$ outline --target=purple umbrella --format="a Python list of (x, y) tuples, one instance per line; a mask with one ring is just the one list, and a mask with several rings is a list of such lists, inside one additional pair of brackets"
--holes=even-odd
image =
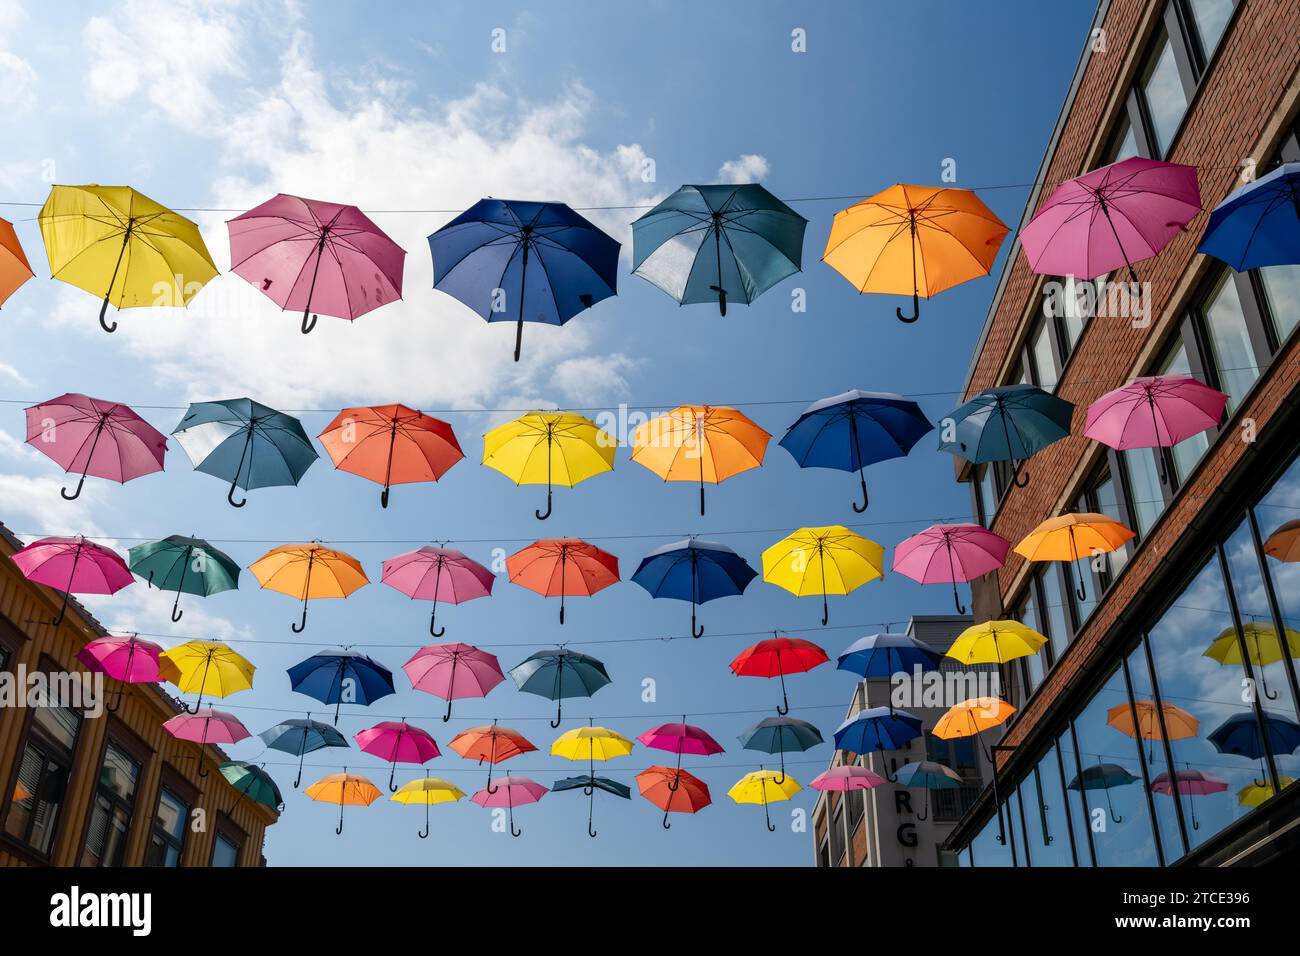
[(510, 833), (516, 838), (522, 833), (513, 826), (513, 806), (537, 802), (549, 789), (525, 776), (511, 775), (499, 779), (495, 786), (479, 790), (471, 797), (472, 801), (484, 808), (492, 808), (507, 807), (509, 812)]
[(87, 474), (123, 483), (133, 478), (163, 470), (167, 439), (127, 406), (74, 393), (68, 393), (26, 409), (27, 442), (57, 463), (68, 473), (80, 471), (80, 480), (71, 495), (65, 488), (60, 491), (65, 500), (75, 500), (81, 493)]
[(416, 550), (398, 555), (383, 562), (381, 581), (413, 599), (431, 600), (433, 604), (430, 620), (430, 635), (441, 638), (446, 629), (435, 629), (436, 609), (438, 601), (455, 604), (490, 595), (495, 578), (492, 572), (458, 550), (440, 547), (424, 546)]
[(956, 582), (966, 582), (1003, 566), (1010, 544), (1006, 539), (977, 525), (965, 523), (934, 525), (908, 538), (895, 547), (893, 570), (923, 584), (952, 582), (954, 599), (958, 614), (965, 614), (966, 610), (959, 600)]
[(66, 611), (68, 595), (73, 593), (112, 594), (132, 583), (134, 579), (124, 559), (111, 549), (80, 536), (72, 537), (54, 536), (33, 542), (12, 555), (12, 559), (27, 579), (63, 591), (64, 597), (58, 616), (50, 623), (56, 627), (62, 622)]

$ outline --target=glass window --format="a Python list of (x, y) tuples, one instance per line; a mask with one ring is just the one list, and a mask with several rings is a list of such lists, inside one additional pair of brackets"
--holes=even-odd
[[(1028, 675), (1028, 688), (1030, 693), (1040, 685), (1044, 677), (1047, 665), (1047, 651), (1045, 646), (1035, 654), (1024, 658)], [(1019, 619), (1025, 625), (1041, 633), (1046, 634), (1045, 627), (1038, 612), (1034, 586), (1031, 579), (1028, 595), (1023, 604)]]
[(1162, 31), (1140, 81), (1140, 86), (1150, 119), (1156, 152), (1161, 158), (1166, 154), (1187, 108), (1188, 102), (1179, 73), (1173, 48), (1167, 35)]
[[(1168, 863), (1181, 857), (1184, 851), (1174, 800), (1168, 761), (1163, 744), (1163, 733), (1178, 734), (1180, 725), (1176, 719), (1183, 709), (1162, 697), (1157, 708), (1155, 685), (1152, 681), (1144, 644), (1139, 643), (1126, 659), (1138, 721), (1138, 737), (1142, 747), (1153, 798), (1151, 802), (1155, 809), (1156, 825)], [(1181, 765), (1178, 787), (1194, 788), (1195, 783), (1189, 779), (1184, 783), (1182, 777), (1188, 773)], [(1127, 716), (1125, 726), (1133, 727), (1132, 716)], [(1158, 714), (1168, 715), (1163, 722)]]
[(1006, 836), (1012, 847), (1013, 851), (1014, 865), (1021, 867), (1032, 865), (1032, 858), (1028, 856), (1024, 831), (1024, 818), (1018, 789), (1011, 789), (1006, 796), (1005, 818)]
[(1056, 749), (1052, 746), (1019, 787), (1021, 805), (1025, 811), (1026, 835), (1030, 858), (1034, 867), (1073, 866), (1064, 791), (1062, 785)]
[(1236, 285), (1226, 270), (1204, 306), (1205, 323), (1214, 365), (1222, 390), (1229, 395), (1227, 414), (1231, 414), (1259, 375), (1259, 369)]
[(160, 792), (158, 805), (146, 864), (150, 866), (173, 867), (179, 866), (184, 846), (190, 807), (169, 789), (163, 788)]
[(1155, 454), (1151, 449), (1133, 448), (1119, 452), (1124, 467), (1132, 500), (1131, 505), (1139, 539), (1146, 536), (1155, 523), (1165, 506)]
[(111, 741), (106, 746), (80, 866), (120, 866), (130, 823), (133, 804), (140, 766)]
[(1139, 155), (1135, 129), (1126, 114), (1121, 120), (1112, 138), (1111, 145), (1104, 155), (1102, 166)]
[[(1172, 450), (1175, 477), (1179, 483), (1189, 475), (1209, 446), (1209, 437), (1205, 432), (1201, 432), (1174, 446)], [(1168, 358), (1157, 374), (1192, 374), (1185, 347), (1180, 344)]]
[(1092, 821), (1090, 813), (1088, 791), (1077, 783), (1081, 770), (1077, 757), (1072, 730), (1068, 729), (1058, 737), (1056, 747), (1060, 760), (1064, 780), (1068, 782), (1064, 797), (1068, 804), (1068, 815), (1076, 849), (1076, 862), (1078, 866), (1092, 867), (1090, 826)]
[(1029, 346), (1035, 381), (1037, 385), (1046, 391), (1053, 391), (1058, 381), (1058, 377), (1048, 323), (1041, 318), (1030, 335)]
[[(1117, 489), (1113, 480), (1108, 473), (1093, 486), (1091, 506), (1098, 512), (1109, 516), (1119, 521), (1124, 520), (1119, 505)], [(1111, 580), (1126, 566), (1129, 555), (1129, 545), (1126, 544), (1106, 555), (1107, 565)]]
[[(994, 813), (971, 842), (970, 849), (972, 862), (975, 867), (1009, 867), (1013, 864), (1009, 842), (1000, 841), (999, 820), (998, 814)], [(1002, 809), (1005, 824), (1006, 809), (1005, 805)]]
[(43, 706), (34, 708), (27, 738), (22, 748), (18, 771), (4, 828), (7, 834), (41, 855), (48, 856), (52, 847), (71, 769), (73, 752), (82, 719), (80, 713), (64, 707)]
[(212, 867), (236, 867), (238, 864), (239, 846), (224, 834), (219, 831), (215, 836), (211, 863)]
[(832, 803), (829, 832), (831, 861), (833, 866), (840, 866), (845, 849), (845, 843), (843, 829), (843, 801), (838, 794), (831, 794), (830, 799)]
[(1223, 35), (1234, 9), (1234, 0), (1186, 0), (1200, 48), (1203, 62), (1207, 64), (1212, 57)]
[(1258, 273), (1264, 292), (1265, 304), (1278, 341), (1285, 342), (1300, 319), (1300, 265), (1281, 265), (1260, 269)]
[(1039, 618), (1047, 623), (1047, 629), (1044, 633), (1048, 637), (1054, 662), (1060, 658), (1068, 646), (1071, 632), (1068, 613), (1057, 567), (1049, 565), (1039, 572), (1037, 577), (1041, 584), (1044, 614)]

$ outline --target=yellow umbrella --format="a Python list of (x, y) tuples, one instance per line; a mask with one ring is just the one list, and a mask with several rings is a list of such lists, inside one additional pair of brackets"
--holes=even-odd
[(769, 803), (788, 800), (803, 788), (788, 774), (761, 769), (745, 775), (728, 791), (728, 795), (738, 804), (763, 804), (768, 831), (774, 832), (776, 828), (771, 822), (768, 807)]
[(587, 726), (568, 731), (555, 740), (551, 748), (551, 754), (572, 760), (603, 761), (630, 754), (634, 745), (632, 741), (607, 727)]
[(303, 792), (314, 801), (337, 803), (340, 807), (340, 818), (335, 834), (341, 834), (343, 827), (343, 806), (348, 805), (356, 805), (369, 806), (383, 794), (371, 781), (362, 776), (348, 774), (345, 767), (343, 773), (329, 775), (318, 780)]
[(642, 424), (633, 434), (631, 458), (667, 481), (698, 481), (700, 488), (700, 514), (705, 514), (705, 482), (716, 484), (736, 474), (761, 466), (770, 435), (741, 412), (729, 407), (702, 405), (684, 405)]
[[(1273, 626), (1254, 622), (1249, 622), (1243, 625), (1242, 630), (1251, 664), (1260, 668), (1259, 675), (1264, 692), (1269, 699), (1277, 700), (1278, 694), (1269, 690), (1264, 669), (1267, 665), (1281, 661), (1285, 655), (1300, 659), (1300, 633), (1290, 627), (1283, 630), (1287, 653), (1283, 653), (1283, 642)], [(1217, 661), (1222, 665), (1242, 665), (1241, 645), (1235, 627), (1228, 627), (1217, 636), (1203, 655)]]
[[(1107, 515), (1096, 513), (1070, 513), (1045, 520), (1019, 543), (1013, 550), (1030, 561), (1067, 561), (1073, 563), (1082, 558), (1090, 558), (1098, 554), (1114, 551), (1135, 536), (1134, 532)], [(1081, 574), (1076, 592), (1080, 600), (1086, 600), (1086, 589)]]
[[(1239, 805), (1250, 807), (1258, 807), (1277, 793), (1268, 781), (1255, 780), (1238, 791)], [(1281, 784), (1284, 789), (1294, 783), (1294, 778), (1282, 774), (1279, 778)]]
[(883, 577), (884, 554), (882, 546), (843, 527), (835, 526), (802, 528), (766, 549), (762, 554), (764, 580), (783, 588), (799, 597), (810, 595), (823, 595), (823, 625), (827, 624), (829, 617), (826, 596), (830, 594), (845, 595), (871, 580)]
[(100, 326), (111, 333), (118, 325), (104, 321), (109, 302), (120, 308), (154, 306), (185, 306), (204, 284), (218, 273), (195, 223), (126, 186), (53, 186), (38, 218), (53, 277), (104, 298), (99, 315)]
[(426, 808), (426, 820), (424, 829), (418, 833), (422, 840), (429, 836), (429, 805), (454, 802), (463, 798), (466, 794), (453, 784), (437, 778), (420, 778), (404, 784), (390, 797), (391, 801), (407, 805), (418, 805), (423, 804)]
[(547, 510), (534, 512), (537, 518), (544, 521), (552, 512), (552, 485), (571, 487), (597, 474), (613, 469), (617, 440), (584, 416), (570, 412), (541, 410), (528, 413), (485, 434), (483, 464), (500, 472), (518, 484), (547, 484)]
[(198, 701), (189, 713), (197, 713), (205, 694), (216, 697), (222, 697), (251, 688), (255, 666), (224, 643), (212, 641), (194, 640), (160, 653), (160, 672), (183, 693), (198, 693)]
[(945, 654), (965, 665), (994, 663), (1000, 665), (1017, 658), (1035, 654), (1046, 642), (1046, 637), (1021, 623), (1013, 620), (993, 620), (969, 627), (961, 633)]
[(263, 588), (277, 591), (301, 600), (303, 605), (301, 621), (291, 626), (296, 634), (305, 629), (308, 599), (322, 598), (344, 598), (369, 582), (359, 561), (346, 553), (325, 547), (318, 542), (298, 544), (286, 544), (273, 549), (248, 567)]
[(973, 737), (986, 730), (1004, 723), (1016, 712), (1016, 708), (1000, 698), (986, 696), (963, 701), (953, 706), (942, 715), (931, 732), (936, 737), (947, 739)]

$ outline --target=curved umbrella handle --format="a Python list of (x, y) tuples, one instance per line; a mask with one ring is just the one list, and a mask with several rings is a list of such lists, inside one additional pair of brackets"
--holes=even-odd
[(340, 816), (338, 824), (335, 831), (337, 836), (343, 832), (343, 822), (344, 804), (340, 802)]
[(429, 804), (426, 799), (425, 808), (426, 806), (426, 821), (423, 830), (418, 832), (420, 839), (427, 839), (430, 831), (429, 825), (430, 821), (429, 812)]
[(58, 615), (49, 623), (56, 628), (62, 623), (65, 618), (68, 600), (68, 593), (64, 592), (63, 600)]
[(511, 803), (509, 810), (509, 824), (512, 837), (518, 838), (521, 834), (521, 830), (516, 828), (513, 819), (513, 806)]
[(236, 489), (236, 482), (232, 481), (228, 493), (227, 498), (230, 505), (237, 508), (241, 508), (245, 506), (247, 502), (246, 497), (239, 501), (234, 501), (234, 496)]
[(725, 289), (716, 285), (712, 285), (708, 288), (718, 294), (718, 300), (720, 317), (725, 317), (727, 313), (727, 295)]
[(396, 760), (391, 764), (389, 786), (390, 792), (396, 792), (395, 778), (395, 772)]
[(956, 581), (953, 584), (953, 594), (956, 610), (959, 615), (966, 615), (966, 608), (960, 601), (958, 590), (956, 586)]
[(929, 818), (928, 811), (928, 796), (929, 792), (927, 787), (927, 793), (926, 800), (923, 811), (915, 816), (918, 821), (924, 821)]
[(693, 603), (692, 607), (691, 624), (691, 634), (694, 639), (698, 639), (703, 636), (705, 628), (701, 625), (697, 627), (696, 611), (696, 607)]
[(662, 822), (662, 827), (667, 830), (671, 829), (671, 824), (669, 821), (669, 811), (665, 810)]
[(171, 614), (171, 619), (173, 623), (179, 622), (183, 616), (184, 612), (183, 610), (179, 609), (179, 599), (180, 593), (178, 590), (177, 596), (174, 602)]
[(120, 685), (117, 692), (116, 699), (116, 703), (112, 705), (106, 705), (105, 710), (109, 713), (117, 713), (120, 708), (124, 695), (124, 686)]
[(316, 325), (318, 316), (310, 313), (310, 309), (305, 309), (303, 315), (300, 331), (305, 335), (310, 333)]
[(767, 803), (765, 799), (764, 804), (765, 819), (766, 827), (769, 832), (775, 832), (776, 828), (772, 823), (770, 819), (770, 815)]
[(442, 718), (442, 722), (449, 722), (452, 714), (453, 699), (449, 697), (448, 699), (446, 712)]
[(862, 496), (863, 499), (861, 505), (855, 502), (853, 504), (853, 511), (860, 514), (865, 512), (869, 505), (869, 498), (867, 486), (865, 479), (864, 469), (860, 469), (860, 477)]
[(444, 636), (446, 627), (440, 628), (435, 628), (436, 614), (436, 608), (437, 602), (435, 598), (433, 603), (433, 607), (430, 619), (429, 628), (430, 635), (436, 638)]
[(562, 698), (557, 701), (557, 714), (555, 720), (550, 722), (550, 726), (554, 729), (559, 727), (562, 720)]
[(78, 498), (82, 491), (87, 474), (83, 471), (73, 493), (68, 495), (66, 487), (61, 488), (60, 493), (64, 500), (71, 501)]
[[(587, 829), (588, 835), (593, 839), (597, 837), (598, 833), (593, 829), (593, 823), (594, 797), (589, 798), (589, 811)], [(591, 793), (595, 793), (593, 789)]]
[(821, 623), (824, 627), (828, 624), (829, 618), (829, 613), (827, 596), (823, 593), (823, 613)]
[(535, 517), (539, 520), (546, 520), (552, 514), (553, 502), (552, 491), (548, 487), (546, 509), (544, 513), (539, 509), (535, 510)]
[(384, 510), (388, 508), (389, 500), (389, 493), (390, 489), (386, 486), (381, 493), (381, 506)]
[(301, 619), (299, 623), (295, 624), (291, 624), (291, 630), (295, 633), (300, 633), (305, 629), (307, 613), (307, 601), (304, 599)]
[(109, 304), (109, 294), (106, 294), (102, 302), (101, 309), (99, 313), (99, 324), (106, 332), (111, 333), (117, 329), (117, 321), (110, 323), (106, 322), (106, 311)]
[(896, 316), (899, 321), (910, 324), (916, 322), (919, 318), (919, 296), (917, 292), (913, 293), (913, 313), (909, 316), (905, 316), (900, 307), (896, 307)]

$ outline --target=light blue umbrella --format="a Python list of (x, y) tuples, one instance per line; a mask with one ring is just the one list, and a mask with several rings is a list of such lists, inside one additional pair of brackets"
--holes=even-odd
[(339, 747), (346, 748), (350, 746), (345, 737), (332, 726), (312, 720), (309, 713), (306, 719), (288, 719), (258, 734), (268, 748), (299, 756), (298, 774), (292, 786), (296, 789), (300, 784), (305, 754), (327, 747)]
[(899, 783), (909, 788), (922, 789), (926, 790), (926, 803), (922, 812), (915, 815), (917, 820), (928, 820), (928, 811), (929, 791), (939, 789), (958, 789), (964, 784), (963, 780), (955, 771), (940, 763), (929, 761), (915, 761), (898, 768), (890, 778), (891, 782)]
[(558, 727), (561, 721), (563, 699), (590, 696), (611, 681), (603, 662), (593, 657), (561, 647), (536, 652), (508, 671), (520, 690), (557, 701), (557, 717), (550, 724), (552, 728)]

